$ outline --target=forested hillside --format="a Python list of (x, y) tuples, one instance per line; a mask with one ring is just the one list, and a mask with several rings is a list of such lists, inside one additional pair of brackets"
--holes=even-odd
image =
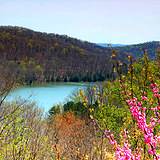
[[(30, 84), (35, 81), (39, 82), (70, 81), (78, 82), (81, 81), (101, 81), (115, 78), (114, 71), (113, 63), (111, 59), (112, 49), (99, 46), (97, 44), (91, 43), (66, 36), (67, 35), (49, 34), (40, 32), (36, 32), (32, 30), (20, 27), (4, 26), (0, 26), (0, 56), (1, 66), (5, 66), (5, 69), (13, 73), (24, 82)], [(141, 57), (144, 49), (148, 50), (149, 57), (154, 58), (155, 56), (155, 52), (159, 46), (159, 42), (152, 42), (148, 43), (113, 48), (117, 51), (116, 55), (116, 59), (126, 63), (126, 54), (131, 53), (135, 57)], [(126, 65), (124, 65), (124, 69), (126, 72)]]
[(147, 50), (148, 55), (150, 59), (154, 59), (155, 58), (157, 49), (160, 48), (160, 42), (158, 41), (154, 41), (150, 42), (142, 43), (140, 44), (130, 45), (118, 47), (113, 48), (117, 50), (118, 50), (119, 53), (129, 53), (134, 57), (136, 58), (143, 57), (144, 51), (145, 50)]
[(37, 32), (24, 28), (18, 27), (5, 26), (0, 28), (0, 56), (1, 64), (5, 62), (5, 66), (8, 66), (10, 71), (17, 73), (24, 82), (30, 83), (34, 81), (44, 82), (48, 81), (101, 81), (110, 78), (112, 73), (110, 55), (111, 57), (111, 51), (98, 46), (92, 43), (90, 43), (71, 38), (65, 35), (49, 34), (45, 33)]
[(111, 47), (119, 52), (120, 55), (121, 53), (123, 57), (124, 53), (130, 54), (135, 58), (141, 58), (143, 56), (144, 52), (144, 50), (147, 50), (148, 55), (150, 59), (154, 59), (156, 56), (156, 52), (159, 47), (160, 49), (160, 41), (151, 41), (153, 42), (148, 42), (137, 44), (128, 45), (122, 44), (114, 44), (100, 43), (96, 45), (100, 46), (106, 48), (106, 49)]

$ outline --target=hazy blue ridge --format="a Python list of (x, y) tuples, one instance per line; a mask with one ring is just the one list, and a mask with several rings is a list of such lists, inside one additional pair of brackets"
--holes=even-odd
[(127, 45), (123, 44), (115, 44), (103, 43), (99, 43), (96, 45), (107, 48), (111, 46), (114, 47), (122, 47)]

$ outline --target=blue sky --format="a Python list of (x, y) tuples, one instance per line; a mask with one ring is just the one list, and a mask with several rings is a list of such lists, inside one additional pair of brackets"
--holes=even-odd
[(52, 33), (65, 34), (69, 36), (93, 42), (100, 43), (120, 43), (129, 44), (145, 42), (145, 41), (160, 40), (160, 0), (0, 0), (0, 25), (6, 25), (21, 26), (29, 28), (38, 31)]

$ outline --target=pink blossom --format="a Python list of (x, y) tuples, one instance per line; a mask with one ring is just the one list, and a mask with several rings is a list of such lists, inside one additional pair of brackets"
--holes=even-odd
[[(143, 131), (144, 137), (144, 141), (148, 146), (150, 149), (149, 148), (148, 153), (155, 156), (156, 157), (158, 157), (157, 153), (156, 155), (156, 151), (157, 143), (158, 143), (160, 138), (155, 135), (154, 134), (154, 127), (155, 127), (157, 122), (160, 120), (152, 117), (150, 119), (149, 125), (147, 125), (146, 116), (146, 112), (145, 114), (146, 108), (144, 107), (142, 107), (142, 102), (138, 102), (136, 98), (133, 99), (129, 100), (127, 100), (128, 105), (130, 106), (130, 110), (133, 117), (137, 122), (138, 127)], [(160, 97), (159, 90), (157, 87), (158, 86), (154, 83), (150, 85), (153, 93), (153, 96), (158, 98)], [(160, 108), (158, 107), (160, 106), (153, 108), (150, 109), (156, 112), (155, 113), (155, 114), (157, 118), (158, 113), (155, 111)], [(144, 101), (148, 99), (146, 96), (142, 96), (142, 100)]]
[(141, 97), (143, 101), (145, 101), (149, 99), (145, 96), (143, 96)]
[(148, 153), (152, 155), (156, 154), (155, 153), (151, 148), (149, 151), (148, 149)]
[[(160, 123), (159, 114), (158, 110), (160, 110), (160, 104), (157, 104), (159, 105), (155, 107), (151, 107), (151, 110), (154, 111), (155, 115), (155, 117), (151, 117), (149, 123), (147, 123), (146, 116), (146, 110), (148, 110), (147, 108), (142, 106), (143, 103), (140, 101), (138, 101), (136, 97), (133, 98), (126, 101), (129, 107), (130, 107), (130, 111), (132, 115), (132, 117), (136, 120), (138, 128), (142, 131), (144, 137), (144, 141), (148, 147), (148, 152), (149, 154), (154, 156), (154, 160), (160, 160), (160, 155), (159, 155), (156, 153), (157, 145), (160, 141), (160, 136), (155, 135), (154, 133), (154, 129), (157, 123)], [(117, 160), (140, 160), (141, 158), (141, 152), (133, 153), (127, 140), (127, 133), (125, 130), (123, 135), (124, 141), (123, 146), (118, 145), (117, 141), (114, 139), (114, 135), (109, 132), (111, 131), (105, 131), (104, 133), (109, 140), (111, 144), (115, 146), (116, 150), (115, 152), (115, 156)], [(160, 97), (159, 90), (156, 83), (152, 83), (150, 86), (152, 90), (153, 96), (159, 99)], [(149, 98), (143, 95), (141, 98), (142, 98), (142, 101), (145, 101)]]
[(150, 84), (151, 89), (152, 88), (157, 87), (157, 84), (155, 83), (151, 83), (153, 84)]

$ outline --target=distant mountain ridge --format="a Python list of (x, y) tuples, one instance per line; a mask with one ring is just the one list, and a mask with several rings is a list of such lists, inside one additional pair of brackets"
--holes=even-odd
[(127, 45), (124, 44), (116, 44), (102, 43), (97, 43), (98, 46), (105, 47), (105, 48), (110, 47), (122, 47)]

